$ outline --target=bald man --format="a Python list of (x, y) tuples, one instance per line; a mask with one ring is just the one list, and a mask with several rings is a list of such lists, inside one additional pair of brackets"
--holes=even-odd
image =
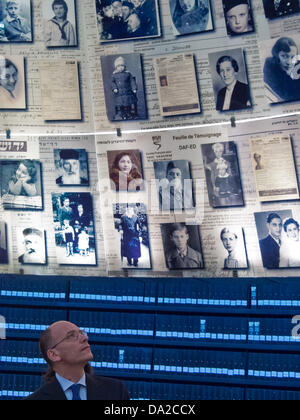
[(48, 370), (45, 376), (45, 382), (43, 386), (27, 398), (27, 400), (129, 400), (129, 395), (123, 383), (118, 380), (102, 377), (97, 377), (92, 374), (92, 369), (89, 363), (93, 360), (93, 355), (89, 346), (87, 334), (72, 323), (64, 321), (60, 321), (52, 325), (46, 330), (42, 334), (40, 338), (40, 349), (42, 354), (48, 365)]

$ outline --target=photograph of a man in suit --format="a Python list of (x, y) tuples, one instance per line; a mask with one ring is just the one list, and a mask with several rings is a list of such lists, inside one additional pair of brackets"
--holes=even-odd
[(272, 268), (274, 269), (279, 268), (280, 258), (281, 237), (282, 231), (283, 226), (281, 217), (276, 213), (270, 213), (267, 218), (267, 225), (269, 233), (267, 237), (259, 241), (260, 248), (263, 262), (263, 266), (266, 268)]
[(218, 59), (216, 66), (216, 70), (225, 85), (225, 87), (220, 90), (217, 95), (217, 100), (216, 109), (220, 111), (235, 110), (245, 109), (246, 108), (251, 107), (250, 93), (248, 84), (240, 82), (237, 78), (239, 70), (239, 66), (237, 61), (230, 56), (223, 56)]
[(46, 330), (42, 334), (40, 338), (40, 349), (43, 356), (48, 365), (48, 370), (44, 378), (45, 382), (40, 388), (26, 399), (32, 400), (129, 400), (129, 396), (127, 390), (121, 381), (104, 377), (94, 376), (89, 362), (93, 361), (93, 355), (89, 346), (87, 334), (71, 322), (60, 321), (53, 324)]

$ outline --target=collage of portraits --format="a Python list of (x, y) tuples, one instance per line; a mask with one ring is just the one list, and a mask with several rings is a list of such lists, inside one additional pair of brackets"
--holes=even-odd
[[(186, 270), (200, 276), (199, 272), (226, 273), (239, 270), (300, 268), (300, 224), (298, 174), (300, 159), (297, 144), (300, 140), (300, 119), (296, 116), (283, 118), (289, 111), (279, 107), (291, 104), (289, 116), (300, 112), (300, 36), (294, 28), (300, 26), (300, 0), (162, 0), (90, 0), (85, 21), (78, 11), (84, 7), (75, 0), (0, 0), (0, 118), (14, 115), (15, 121), (24, 114), (36, 115), (37, 121), (34, 132), (24, 128), (23, 136), (0, 138), (0, 272), (57, 274), (57, 267), (76, 267), (81, 275), (119, 274), (127, 272), (176, 275)], [(90, 65), (88, 47), (85, 66), (78, 66), (82, 45), (82, 33), (88, 34), (87, 20), (96, 31), (97, 38), (87, 37), (97, 44), (95, 66), (86, 77), (83, 70)], [(272, 25), (272, 36), (258, 43), (259, 56), (249, 62), (248, 52), (253, 50), (252, 36), (258, 36), (267, 25)], [(257, 116), (263, 117), (265, 110), (269, 119), (263, 123), (234, 127), (235, 117), (241, 114), (250, 120)], [(217, 40), (220, 21), (227, 48), (215, 50), (209, 47), (210, 36)], [(36, 41), (41, 49), (35, 58), (43, 60), (39, 68), (27, 65), (26, 50), (31, 55)], [(202, 68), (189, 44), (190, 40), (197, 43), (207, 66)], [(189, 119), (201, 114), (205, 117), (201, 128), (191, 128), (200, 121)], [(203, 113), (209, 97), (214, 103), (209, 114)], [(40, 92), (36, 95), (37, 82), (31, 80), (37, 73), (40, 78)], [(78, 128), (80, 122), (89, 122), (88, 133)], [(177, 132), (164, 130), (176, 127), (175, 119), (182, 125)], [(127, 123), (134, 132), (121, 132)], [(160, 46), (163, 55), (156, 55), (155, 44)], [(45, 61), (45, 57), (55, 58), (58, 51), (60, 60)], [(232, 128), (224, 124), (232, 118)], [(106, 126), (118, 132), (105, 132)], [(257, 69), (255, 74), (249, 72), (249, 67)], [(168, 45), (171, 36), (175, 41)]]

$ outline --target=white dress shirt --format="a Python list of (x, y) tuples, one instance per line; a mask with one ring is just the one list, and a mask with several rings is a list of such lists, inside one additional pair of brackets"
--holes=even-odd
[(235, 86), (237, 81), (235, 79), (235, 82), (231, 85), (226, 87), (226, 92), (224, 101), (223, 110), (229, 110), (230, 108), (231, 100), (233, 92)]
[(58, 374), (56, 372), (56, 378), (64, 392), (67, 399), (68, 400), (73, 400), (73, 395), (72, 390), (69, 389), (72, 385), (81, 384), (80, 395), (81, 400), (87, 400), (87, 394), (86, 379), (86, 375), (84, 374), (80, 380), (76, 384), (62, 377)]

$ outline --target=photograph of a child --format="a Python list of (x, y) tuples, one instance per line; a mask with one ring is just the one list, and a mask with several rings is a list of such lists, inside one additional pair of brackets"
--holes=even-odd
[(107, 154), (109, 170), (109, 174), (111, 182), (111, 186), (112, 190), (117, 191), (127, 191), (131, 192), (140, 191), (144, 190), (144, 184), (142, 163), (141, 150), (118, 150), (116, 151), (108, 151)]
[(158, 0), (96, 0), (97, 25), (100, 38), (100, 42), (119, 41), (129, 39), (137, 39), (142, 38), (157, 37), (161, 35), (160, 23), (159, 19)]
[(221, 143), (205, 144), (201, 146), (209, 200), (211, 207), (220, 207), (243, 206), (244, 202), (238, 160), (237, 150), (234, 142), (219, 142)]
[(193, 225), (188, 225), (185, 223), (168, 223), (166, 224), (161, 224), (161, 230), (165, 255), (166, 265), (169, 270), (173, 270), (200, 269), (204, 268), (204, 264), (202, 252), (199, 226)]
[(61, 265), (97, 265), (96, 251), (95, 228), (94, 224), (92, 196), (88, 193), (65, 193), (63, 194), (52, 194), (52, 203), (55, 231), (55, 235), (57, 262)]
[(204, 32), (213, 30), (213, 24), (210, 0), (169, 0), (170, 9), (171, 17), (172, 17), (174, 34), (176, 35), (180, 35)]
[(54, 159), (56, 175), (56, 184), (60, 186), (88, 186), (89, 184), (88, 156), (85, 149), (54, 149)]
[(32, 42), (33, 38), (32, 33), (31, 10), (31, 0), (0, 0), (0, 42), (9, 43), (21, 43)]
[(113, 205), (114, 219), (114, 226), (118, 233), (118, 238), (120, 242), (120, 256), (122, 268), (139, 269), (151, 269), (152, 267), (150, 247), (147, 210), (145, 205), (141, 203), (120, 203)]
[(78, 43), (77, 41), (76, 8), (75, 0), (43, 0), (44, 35), (47, 48), (56, 47), (76, 47)]
[(42, 177), (41, 162), (36, 160), (26, 160), (16, 161), (4, 160), (0, 161), (1, 191), (2, 204), (5, 210), (13, 209), (24, 210), (28, 209), (37, 210), (43, 210), (42, 183)]
[(24, 62), (24, 58), (19, 56), (0, 56), (0, 109), (6, 110), (17, 109), (26, 109), (26, 100), (25, 81)]
[(0, 264), (8, 264), (8, 256), (7, 237), (7, 227), (6, 223), (2, 222), (0, 222)]
[(46, 244), (46, 234), (43, 228), (34, 226), (30, 226), (25, 228), (17, 228), (18, 248), (18, 262), (23, 265), (29, 264), (40, 265), (47, 265)]
[(165, 211), (186, 210), (190, 210), (195, 207), (195, 203), (193, 189), (193, 182), (190, 162), (186, 160), (175, 160), (173, 161), (166, 161), (154, 162), (154, 167), (156, 184), (159, 197), (159, 205), (161, 210)]
[(146, 119), (147, 117), (146, 101), (141, 58), (141, 54), (124, 54), (122, 55), (110, 55), (101, 57), (102, 76), (105, 95), (107, 117), (111, 122), (120, 121)]
[(231, 36), (239, 35), (254, 32), (254, 27), (252, 11), (250, 0), (222, 0), (223, 2), (224, 15), (226, 24), (227, 33)]

